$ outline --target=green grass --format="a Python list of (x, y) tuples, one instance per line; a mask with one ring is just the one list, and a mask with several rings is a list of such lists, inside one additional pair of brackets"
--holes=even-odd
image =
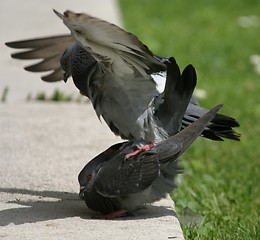
[[(207, 98), (200, 101), (202, 105), (208, 108), (220, 103), (224, 103), (224, 107), (220, 112), (233, 116), (240, 122), (241, 126), (238, 130), (242, 135), (241, 142), (226, 141), (222, 142), (215, 142), (200, 138), (185, 154), (182, 159), (182, 163), (185, 169), (183, 174), (178, 180), (181, 184), (173, 196), (179, 216), (184, 208), (188, 208), (201, 217), (202, 221), (196, 225), (182, 225), (186, 239), (260, 239), (260, 152), (259, 147), (260, 137), (260, 78), (250, 61), (250, 56), (254, 54), (260, 55), (260, 5), (258, 0), (232, 0), (228, 1), (220, 0), (209, 1), (203, 0), (192, 1), (178, 0), (119, 0), (125, 28), (139, 37), (154, 53), (166, 56), (174, 56), (182, 69), (191, 62), (196, 68), (198, 76), (198, 87), (207, 90)], [(240, 16), (251, 16), (252, 14), (258, 16), (255, 23), (248, 27), (242, 27), (239, 23)]]
[(47, 97), (45, 93), (44, 92), (40, 92), (37, 94), (35, 98), (36, 100), (45, 101), (49, 100), (50, 101), (57, 101), (55, 102), (65, 101), (67, 102), (72, 101), (72, 95), (67, 95), (60, 91), (61, 90), (55, 89), (53, 93), (50, 97)]
[(5, 86), (2, 92), (1, 98), (1, 102), (3, 103), (7, 101), (7, 97), (9, 92), (9, 88), (6, 86)]
[(75, 96), (72, 94), (68, 94), (64, 93), (58, 89), (55, 89), (52, 94), (48, 96), (45, 92), (39, 92), (34, 96), (31, 95), (33, 94), (28, 94), (27, 98), (27, 101), (37, 100), (38, 101), (46, 101), (63, 102), (77, 102), (79, 103), (84, 102), (88, 102), (89, 100), (89, 99), (80, 94), (75, 95)]

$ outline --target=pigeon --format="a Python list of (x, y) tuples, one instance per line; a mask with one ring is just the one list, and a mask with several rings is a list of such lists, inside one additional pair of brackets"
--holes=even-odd
[(196, 139), (222, 106), (221, 104), (213, 108), (200, 118), (176, 134), (158, 143), (153, 148), (141, 152), (126, 159), (127, 154), (132, 152), (137, 146), (135, 142), (129, 141), (115, 144), (90, 161), (82, 170), (79, 174), (78, 179), (80, 187), (79, 197), (84, 200), (89, 209), (93, 210), (99, 213), (95, 218), (112, 218), (124, 216), (132, 213), (148, 204), (150, 204), (163, 198), (173, 191), (176, 187), (173, 179), (182, 171), (178, 164), (178, 159)]
[[(99, 119), (102, 117), (113, 133), (124, 139), (138, 142), (140, 146), (156, 143), (166, 139), (175, 132), (176, 119), (171, 118), (173, 109), (178, 107), (175, 85), (176, 79), (190, 77), (197, 79), (194, 67), (190, 65), (181, 74), (178, 66), (174, 59), (161, 57), (154, 54), (134, 35), (114, 25), (84, 13), (75, 13), (71, 11), (66, 11), (62, 14), (54, 10), (55, 13), (71, 31), (71, 35), (54, 36), (28, 40), (5, 43), (9, 47), (28, 50), (12, 54), (12, 58), (23, 59), (44, 59), (40, 62), (29, 66), (24, 70), (35, 72), (41, 72), (52, 71), (42, 77), (43, 81), (52, 82), (62, 80), (66, 81), (71, 76), (80, 93), (86, 96), (90, 99)], [(200, 135), (206, 138), (221, 141), (225, 138), (239, 141), (240, 135), (233, 128), (238, 127), (239, 123), (233, 118), (225, 115), (217, 114), (208, 124)], [(200, 106), (196, 98), (192, 96), (182, 120), (181, 129), (185, 128), (209, 111)], [(176, 66), (174, 71), (168, 69), (168, 65), (174, 62)]]

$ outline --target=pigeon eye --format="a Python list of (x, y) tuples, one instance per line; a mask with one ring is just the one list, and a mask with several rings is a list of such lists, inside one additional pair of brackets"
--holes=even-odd
[(63, 60), (63, 65), (66, 66), (68, 65), (68, 60), (66, 59)]
[(87, 180), (90, 181), (92, 180), (92, 175), (90, 174), (88, 175), (87, 176)]

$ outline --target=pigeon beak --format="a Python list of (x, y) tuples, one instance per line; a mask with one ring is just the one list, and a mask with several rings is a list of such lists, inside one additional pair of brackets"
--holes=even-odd
[(66, 83), (67, 82), (69, 77), (70, 77), (70, 74), (66, 72), (63, 74), (63, 81)]
[(53, 10), (54, 12), (57, 16), (63, 20), (64, 20), (64, 15), (63, 15), (54, 9)]
[(84, 199), (85, 186), (80, 186), (79, 198), (80, 197), (82, 199)]

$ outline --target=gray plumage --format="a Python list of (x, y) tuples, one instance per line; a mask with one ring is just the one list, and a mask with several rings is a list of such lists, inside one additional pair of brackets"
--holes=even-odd
[[(81, 93), (90, 99), (99, 118), (102, 117), (113, 132), (124, 139), (135, 140), (141, 143), (155, 143), (165, 139), (176, 132), (175, 119), (170, 117), (176, 107), (181, 108), (177, 101), (175, 84), (178, 79), (188, 76), (196, 79), (195, 69), (191, 65), (180, 75), (178, 65), (173, 73), (167, 72), (167, 77), (165, 91), (160, 94), (153, 77), (167, 71), (168, 59), (156, 56), (135, 36), (114, 25), (92, 17), (86, 14), (76, 14), (67, 10), (63, 15), (54, 11), (71, 31), (71, 36), (67, 35), (22, 41), (5, 43), (8, 47), (30, 49), (29, 51), (13, 54), (12, 57), (20, 59), (34, 59), (43, 58), (42, 62), (29, 66), (25, 70), (38, 72), (52, 70), (53, 72), (41, 78), (46, 81), (58, 81), (62, 79), (66, 81), (68, 77), (72, 76), (74, 83)], [(239, 141), (239, 135), (232, 128), (240, 126), (234, 118), (218, 114), (202, 132), (202, 136), (215, 140), (222, 140), (222, 138), (228, 138)], [(182, 121), (182, 128), (187, 126), (209, 110), (201, 108), (193, 96)]]
[(78, 177), (80, 188), (80, 196), (86, 203), (89, 208), (103, 214), (109, 214), (122, 209), (127, 212), (136, 210), (146, 204), (148, 204), (166, 197), (167, 194), (172, 192), (175, 188), (174, 179), (180, 171), (177, 160), (195, 140), (215, 115), (222, 106), (217, 106), (208, 112), (203, 116), (175, 135), (170, 137), (166, 140), (161, 141), (151, 150), (142, 152), (129, 158), (124, 157), (136, 148), (136, 143), (130, 142), (125, 142), (114, 145), (93, 159), (83, 168)]

